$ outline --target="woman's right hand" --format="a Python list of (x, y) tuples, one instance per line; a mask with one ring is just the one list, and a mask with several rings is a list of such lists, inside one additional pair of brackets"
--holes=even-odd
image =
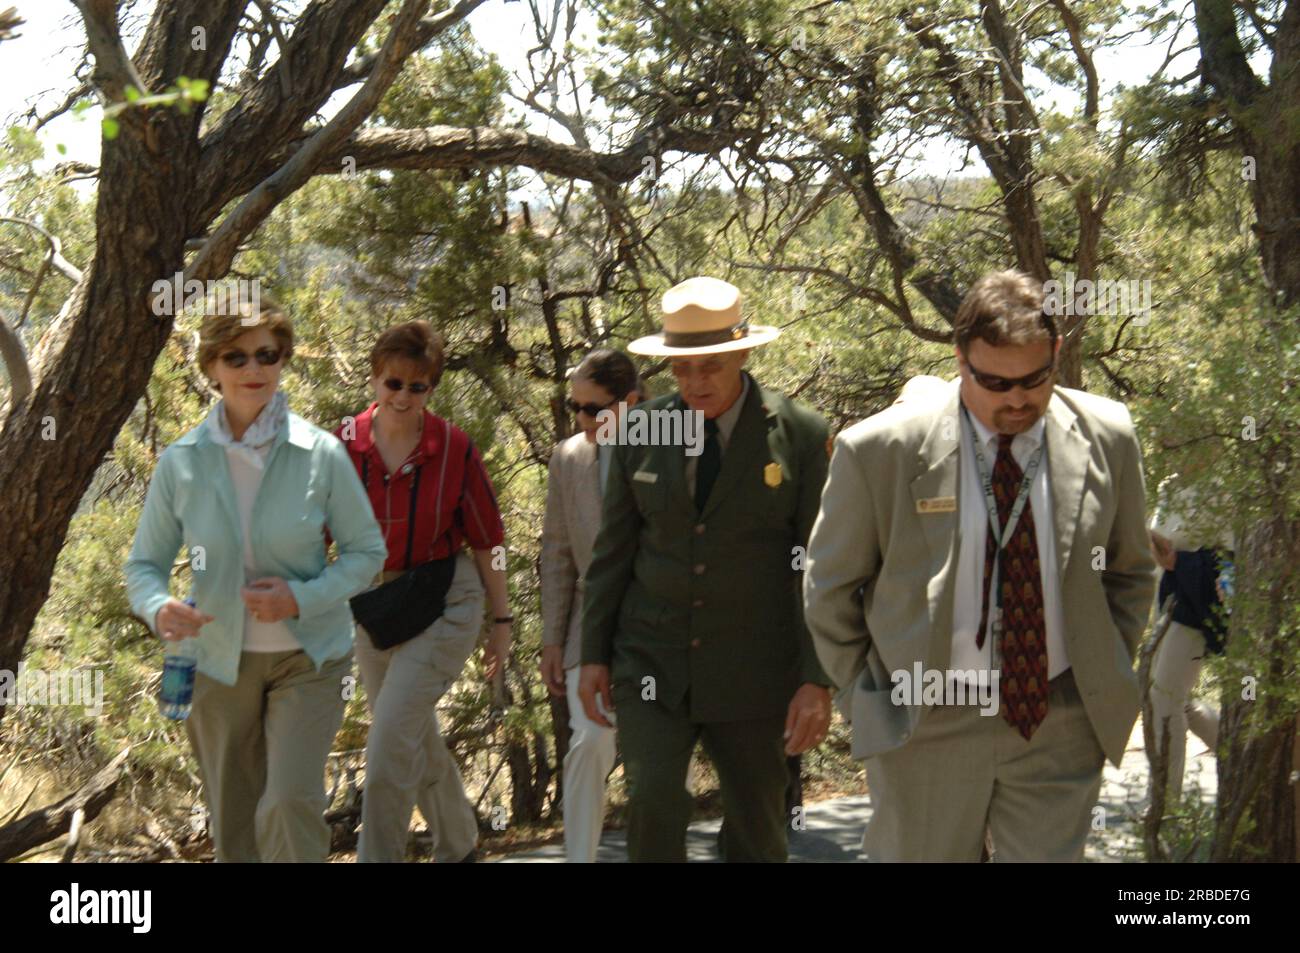
[(208, 622), (213, 621), (215, 617), (201, 612), (177, 599), (171, 598), (158, 611), (155, 618), (155, 630), (162, 639), (169, 641), (177, 641), (198, 636), (200, 627)]

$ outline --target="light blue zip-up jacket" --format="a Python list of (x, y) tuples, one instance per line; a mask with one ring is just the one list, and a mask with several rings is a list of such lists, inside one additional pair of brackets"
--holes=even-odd
[[(367, 587), (381, 569), (387, 555), (384, 538), (344, 445), (334, 436), (291, 413), (272, 446), (250, 519), (252, 551), (258, 575), (284, 577), (298, 604), (299, 616), (283, 620), (316, 666), (345, 655), (351, 647), (353, 628), (348, 599)], [(192, 596), (199, 610), (215, 617), (201, 629), (197, 639), (199, 672), (231, 686), (236, 683), (243, 640), (245, 606), (239, 594), (245, 582), (242, 531), (225, 449), (210, 439), (207, 419), (163, 451), (153, 476), (125, 572), (131, 609), (152, 627), (158, 610), (169, 598), (170, 571), (182, 545), (193, 570)], [(338, 546), (338, 559), (326, 565), (325, 527)]]

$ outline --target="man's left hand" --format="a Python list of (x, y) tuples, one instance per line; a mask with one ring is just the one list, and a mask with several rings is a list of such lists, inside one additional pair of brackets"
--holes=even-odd
[(786, 756), (798, 755), (817, 745), (826, 737), (831, 717), (831, 696), (828, 688), (811, 683), (805, 683), (796, 692), (789, 705), (784, 735)]

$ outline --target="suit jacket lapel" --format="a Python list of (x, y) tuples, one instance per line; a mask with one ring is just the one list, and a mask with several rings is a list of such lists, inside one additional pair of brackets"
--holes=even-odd
[[(960, 471), (959, 441), (962, 436), (959, 413), (959, 394), (956, 390), (933, 421), (919, 452), (920, 463), (926, 469), (910, 483), (910, 490), (930, 555), (931, 574), (927, 594), (932, 636), (929, 666), (936, 669), (947, 669), (951, 654), (952, 616), (959, 545), (960, 511), (959, 477)], [(920, 512), (921, 501), (949, 498), (956, 504), (950, 511)]]
[(1045, 418), (1046, 453), (1057, 546), (1058, 584), (1062, 585), (1080, 515), (1090, 456), (1090, 443), (1078, 430), (1076, 416), (1057, 394), (1053, 392)]
[(700, 518), (706, 518), (725, 499), (740, 487), (747, 473), (757, 480), (761, 475), (762, 465), (766, 462), (768, 446), (767, 437), (770, 427), (775, 425), (774, 413), (768, 410), (757, 382), (751, 378), (748, 395), (722, 457), (722, 466)]
[(573, 491), (576, 496), (574, 503), (579, 527), (586, 534), (584, 548), (589, 556), (590, 545), (599, 529), (602, 510), (602, 494), (600, 484), (598, 447), (585, 441), (575, 449), (573, 464), (574, 470)]

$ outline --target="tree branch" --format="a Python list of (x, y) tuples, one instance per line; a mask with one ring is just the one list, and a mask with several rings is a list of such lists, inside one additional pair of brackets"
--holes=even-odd
[(458, 169), (507, 165), (525, 166), (536, 171), (593, 182), (616, 183), (632, 181), (644, 171), (643, 159), (669, 152), (715, 154), (734, 141), (734, 134), (722, 132), (703, 132), (672, 127), (652, 126), (619, 152), (603, 153), (558, 142), (522, 130), (479, 127), (434, 126), (415, 129), (370, 128), (358, 130), (347, 140), (324, 157), (315, 170), (319, 174), (341, 173), (345, 157), (355, 160), (355, 169)]
[(82, 16), (90, 51), (94, 57), (93, 83), (108, 104), (124, 101), (124, 89), (131, 85), (145, 93), (147, 88), (122, 44), (114, 0), (72, 0)]
[(1237, 115), (1249, 107), (1264, 90), (1264, 85), (1251, 69), (1238, 35), (1235, 14), (1231, 0), (1194, 0), (1196, 26), (1200, 43), (1202, 74)]
[(225, 274), (241, 240), (254, 230), (281, 200), (298, 188), (312, 176), (323, 155), (351, 133), (372, 113), (400, 70), (406, 58), (415, 49), (415, 29), (430, 0), (404, 0), (381, 50), (378, 63), (362, 88), (326, 125), (317, 132), (285, 163), (250, 192), (212, 234), (186, 270), (186, 278), (206, 279)]
[[(422, 19), (416, 34), (416, 48), (421, 49), (443, 32), (461, 21), (486, 0), (461, 0), (453, 6), (439, 13)], [(373, 53), (359, 58), (344, 68), (339, 73), (333, 89), (338, 90), (362, 81), (371, 73), (377, 63), (378, 53)]]

